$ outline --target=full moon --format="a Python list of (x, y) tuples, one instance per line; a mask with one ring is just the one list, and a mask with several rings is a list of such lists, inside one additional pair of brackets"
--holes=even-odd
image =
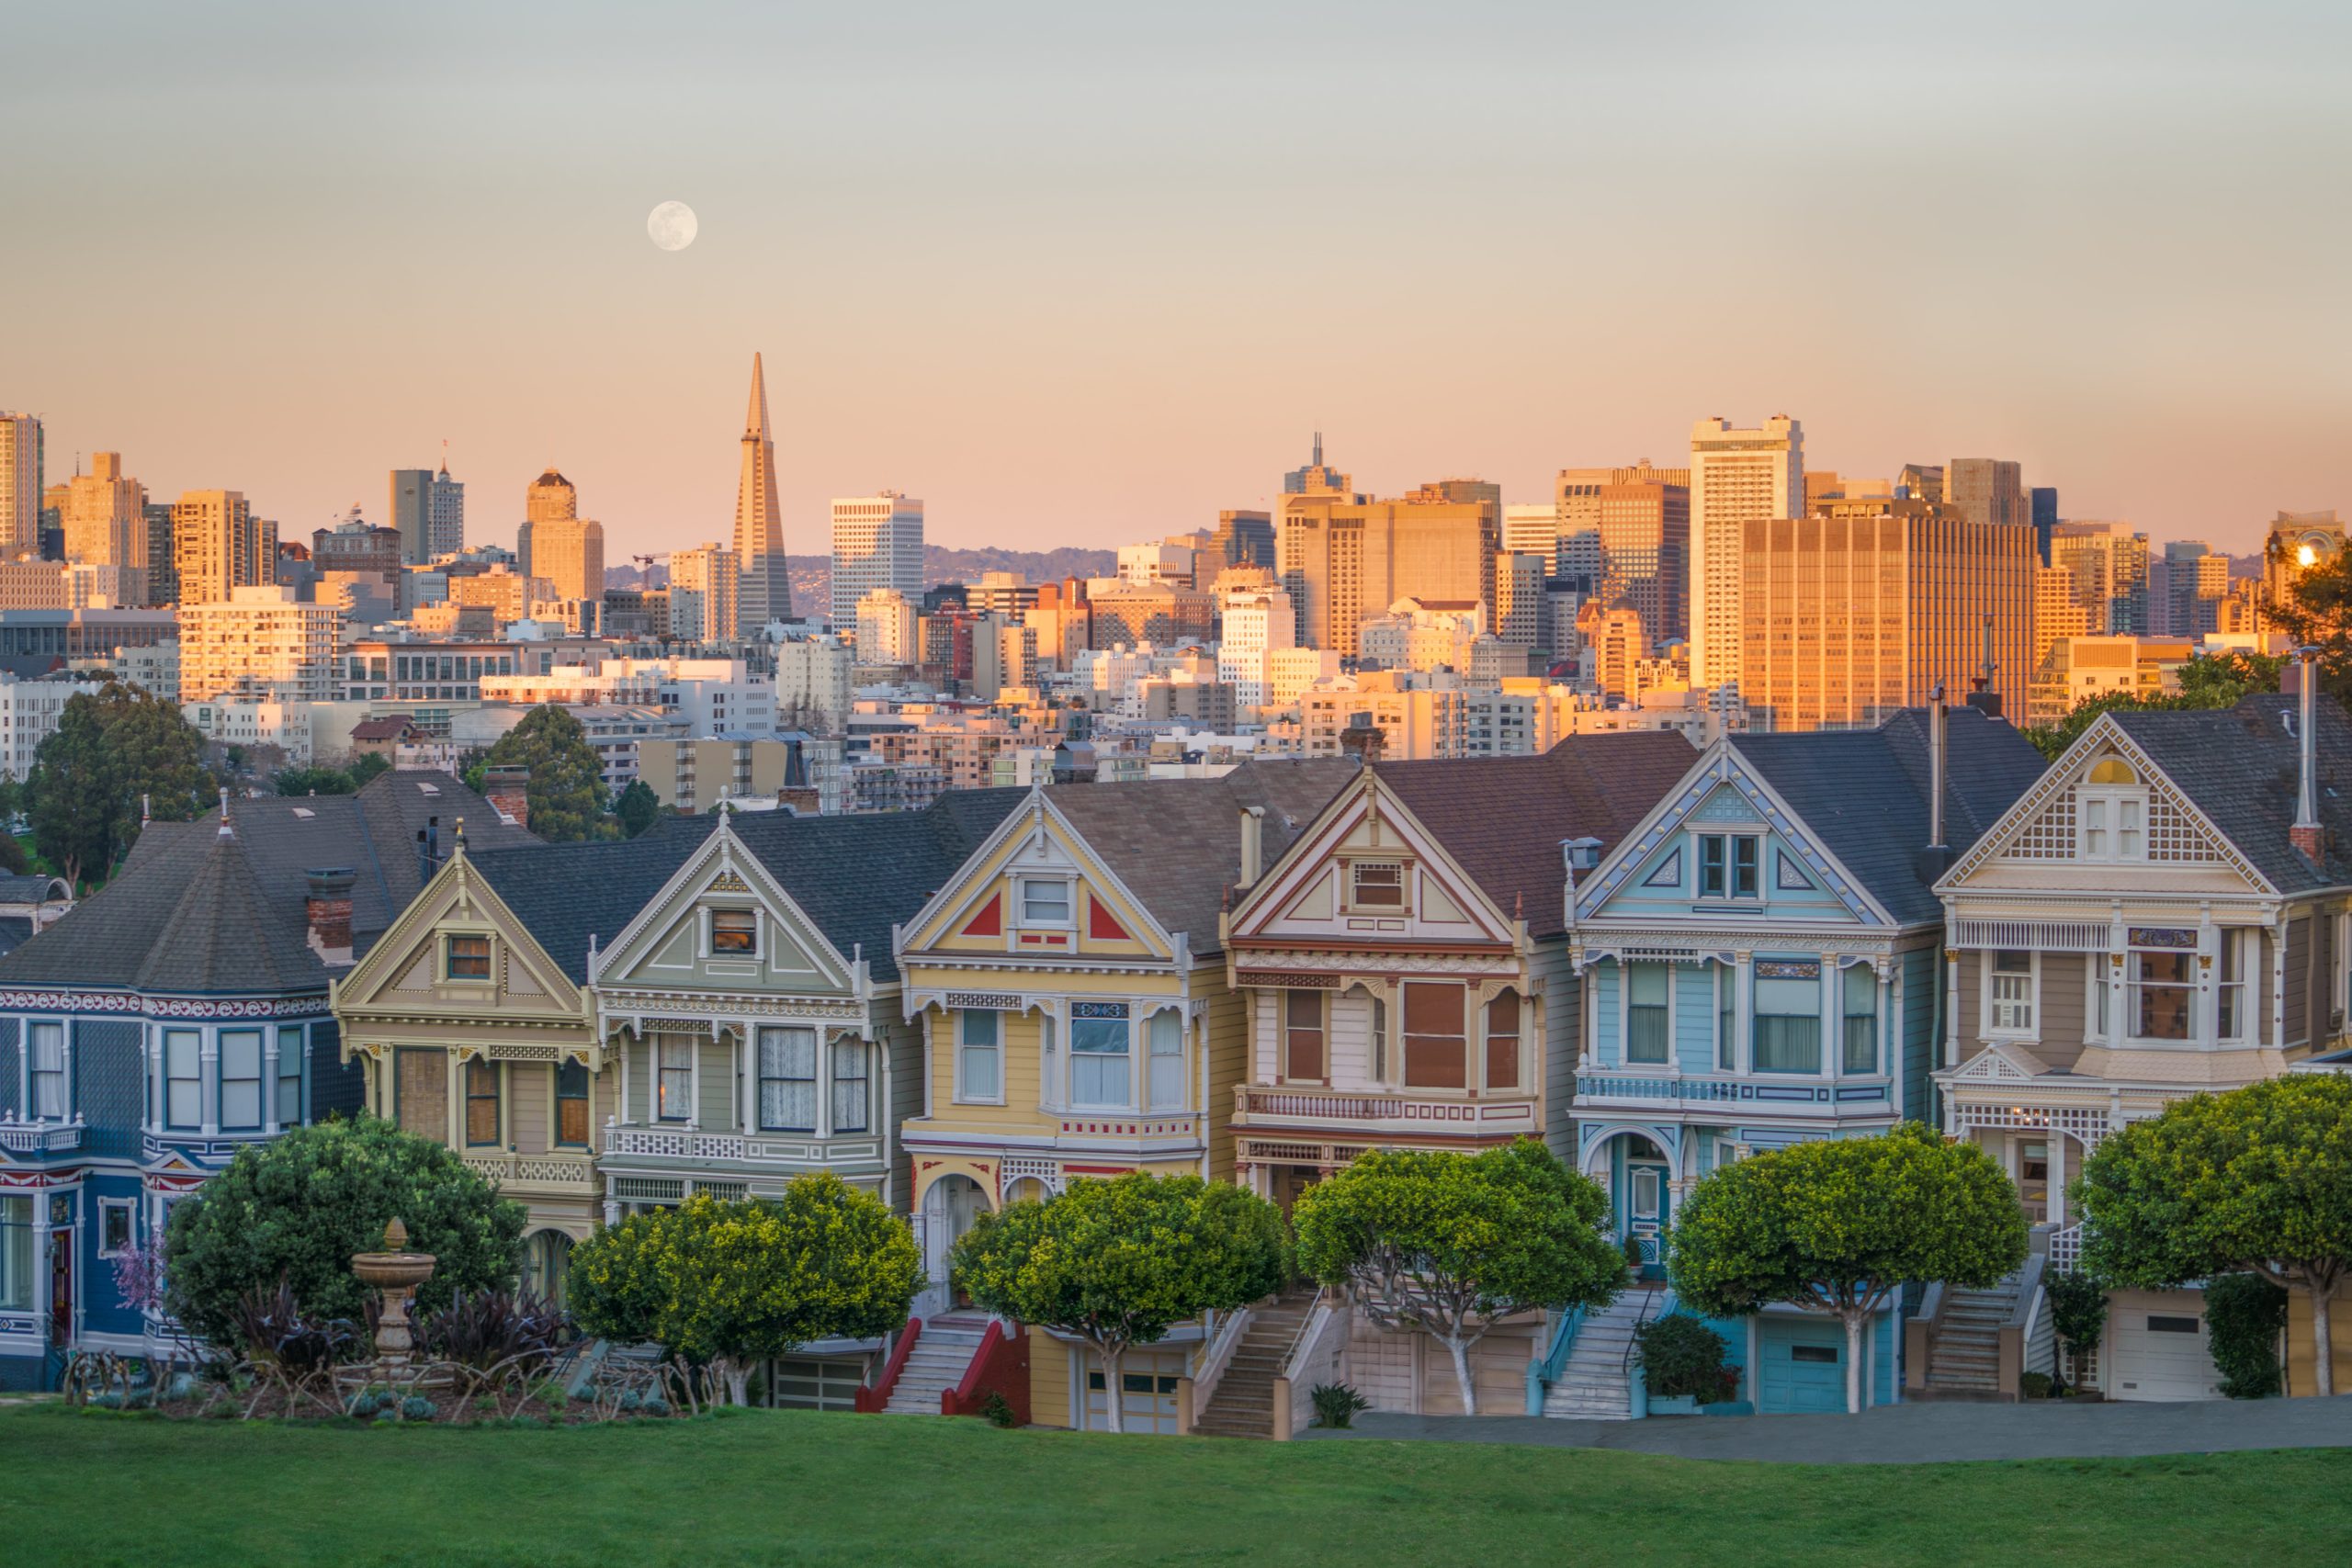
[(693, 209), (683, 202), (672, 200), (663, 202), (653, 209), (647, 221), (647, 230), (653, 243), (663, 251), (673, 252), (683, 250), (693, 243), (698, 231), (698, 221)]

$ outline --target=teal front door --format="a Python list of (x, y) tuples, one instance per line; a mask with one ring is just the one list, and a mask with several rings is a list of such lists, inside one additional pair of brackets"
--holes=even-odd
[(1780, 1318), (1767, 1315), (1758, 1325), (1758, 1366), (1755, 1392), (1759, 1414), (1834, 1413), (1846, 1410), (1844, 1329), (1834, 1321)]
[(1645, 1269), (1663, 1264), (1662, 1242), (1666, 1221), (1667, 1166), (1645, 1161), (1629, 1161), (1627, 1167), (1626, 1235), (1640, 1245)]

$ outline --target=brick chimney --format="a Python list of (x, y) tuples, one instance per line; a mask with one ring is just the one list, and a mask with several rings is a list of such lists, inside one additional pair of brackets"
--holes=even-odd
[(348, 963), (353, 944), (352, 926), (354, 871), (347, 868), (319, 868), (307, 871), (306, 917), (310, 945), (324, 956), (337, 956)]
[(528, 816), (527, 795), (528, 770), (521, 767), (501, 766), (488, 769), (485, 773), (483, 794), (497, 811), (518, 826), (526, 828)]
[(1361, 763), (1369, 765), (1382, 760), (1386, 739), (1385, 731), (1374, 722), (1372, 715), (1359, 712), (1349, 716), (1349, 722), (1338, 736), (1342, 753), (1355, 755)]

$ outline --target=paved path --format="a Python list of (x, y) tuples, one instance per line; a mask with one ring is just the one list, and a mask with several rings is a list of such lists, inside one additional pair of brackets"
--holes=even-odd
[(1300, 1436), (1317, 1440), (1406, 1438), (1606, 1449), (1702, 1459), (1823, 1463), (1889, 1463), (2138, 1456), (2309, 1447), (2352, 1447), (2352, 1394), (2336, 1397), (2185, 1403), (1912, 1404), (1874, 1408), (1862, 1414), (1713, 1417), (1654, 1417), (1640, 1421), (1600, 1422), (1522, 1416), (1480, 1417), (1418, 1416), (1374, 1412), (1359, 1415), (1351, 1430), (1310, 1429)]

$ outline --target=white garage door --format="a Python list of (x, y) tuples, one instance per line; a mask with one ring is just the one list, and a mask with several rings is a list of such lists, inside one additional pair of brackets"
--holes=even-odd
[[(1121, 1409), (1124, 1429), (1128, 1434), (1174, 1435), (1178, 1429), (1177, 1393), (1179, 1381), (1185, 1371), (1183, 1355), (1131, 1351), (1122, 1359), (1123, 1396)], [(1097, 1368), (1085, 1372), (1085, 1428), (1093, 1431), (1109, 1431), (1104, 1373)], [(1080, 1353), (1079, 1364), (1083, 1367), (1093, 1359)]]
[(2123, 1292), (2110, 1296), (2105, 1379), (2107, 1395), (2115, 1400), (2153, 1401), (2202, 1400), (2219, 1397), (2218, 1375), (2211, 1359), (2201, 1292)]

